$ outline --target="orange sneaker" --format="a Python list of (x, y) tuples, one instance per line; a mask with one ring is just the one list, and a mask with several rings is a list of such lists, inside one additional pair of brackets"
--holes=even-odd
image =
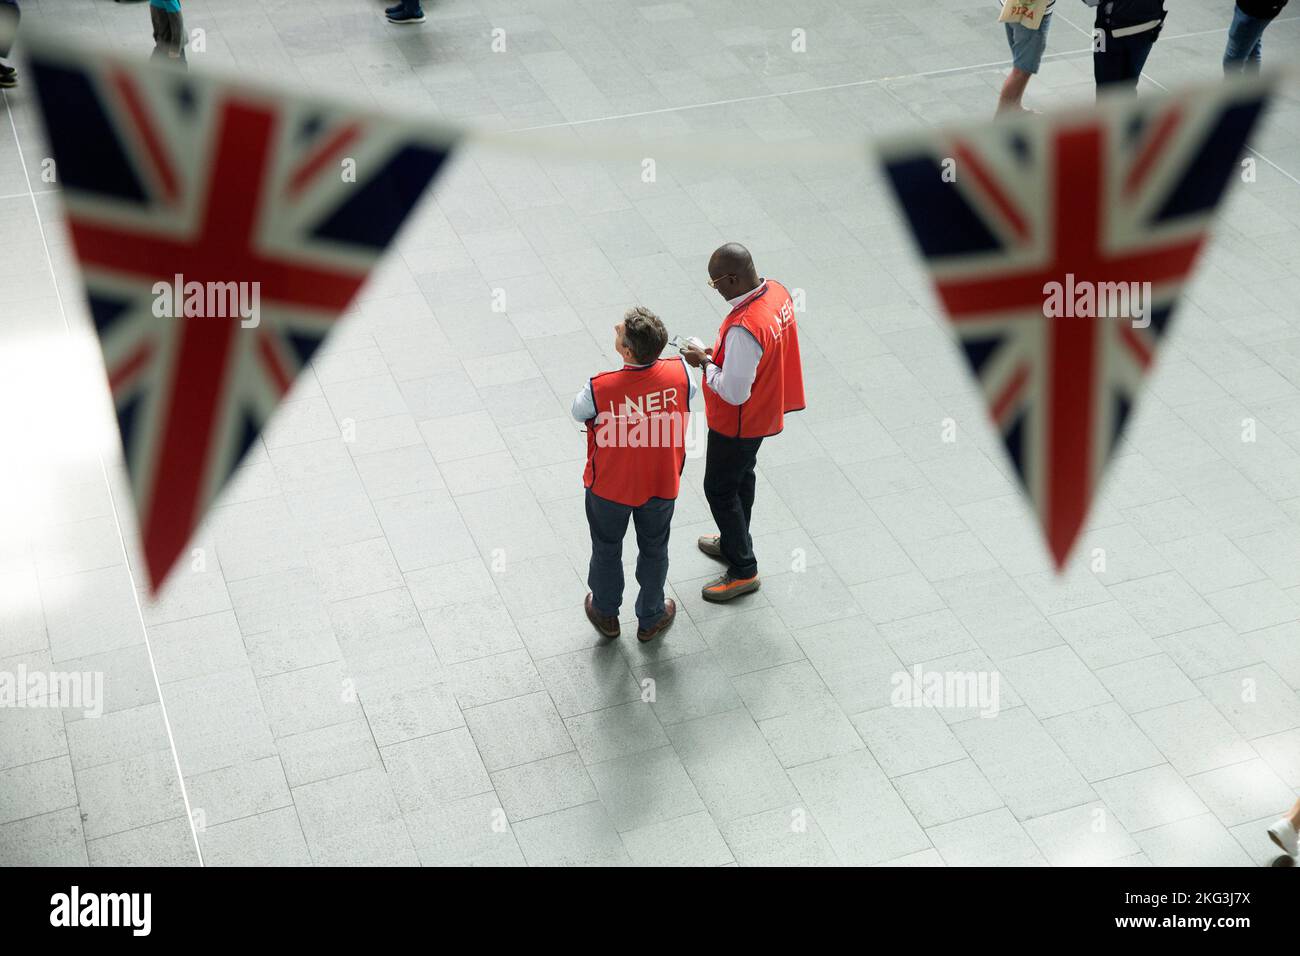
[(728, 573), (702, 587), (702, 593), (703, 600), (714, 602), (725, 602), (760, 589), (761, 584), (760, 578), (756, 575), (746, 578), (734, 578)]

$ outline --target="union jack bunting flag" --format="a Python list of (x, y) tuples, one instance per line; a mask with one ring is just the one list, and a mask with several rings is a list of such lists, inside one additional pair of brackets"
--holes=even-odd
[(1209, 233), (1214, 212), (1231, 181), (1238, 174), (1245, 145), (1270, 96), (1272, 80), (1256, 77), (1164, 96), (1106, 99), (1094, 109), (995, 121), (892, 141), (881, 146), (881, 161), (934, 282), (934, 287), (1046, 537), (1056, 568), (1062, 569), (1084, 522), (1108, 460), (1116, 448), (1179, 296)]
[(28, 46), (31, 71), (57, 170), (70, 232), (112, 391), (150, 582), (155, 593), (213, 501), (294, 381), (359, 289), (450, 152), (451, 138), (439, 130), (255, 87), (40, 41)]

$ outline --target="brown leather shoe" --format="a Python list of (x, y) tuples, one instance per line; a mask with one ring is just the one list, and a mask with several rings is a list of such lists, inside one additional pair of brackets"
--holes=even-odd
[(584, 609), (589, 620), (599, 633), (608, 638), (618, 638), (620, 634), (620, 627), (617, 617), (607, 617), (599, 614), (594, 607), (591, 593), (587, 594), (584, 603)]
[(650, 629), (638, 628), (637, 639), (644, 643), (652, 640), (668, 629), (672, 624), (675, 618), (676, 608), (675, 601), (671, 599), (666, 599), (664, 612), (656, 623)]
[(704, 535), (699, 537), (697, 543), (700, 551), (714, 558), (722, 558), (722, 553), (720, 547), (720, 535)]

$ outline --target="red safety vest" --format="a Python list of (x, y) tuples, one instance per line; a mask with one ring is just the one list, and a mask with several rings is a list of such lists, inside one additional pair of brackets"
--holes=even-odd
[(685, 461), (685, 444), (690, 384), (684, 360), (670, 357), (643, 367), (629, 366), (593, 377), (590, 382), (597, 415), (587, 422), (588, 448), (584, 485), (600, 497), (635, 508), (652, 498), (675, 499), (679, 494), (680, 477)]
[(732, 310), (722, 324), (713, 350), (712, 361), (719, 366), (723, 366), (726, 335), (733, 326), (742, 326), (757, 340), (762, 352), (749, 398), (740, 405), (731, 405), (710, 388), (705, 377), (704, 392), (707, 421), (709, 429), (731, 437), (765, 437), (779, 433), (783, 428), (783, 415), (806, 408), (796, 319), (792, 300), (786, 288), (774, 280), (766, 280), (757, 292)]

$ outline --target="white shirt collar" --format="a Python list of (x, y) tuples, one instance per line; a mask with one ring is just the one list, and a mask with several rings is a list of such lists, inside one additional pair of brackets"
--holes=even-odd
[(738, 307), (746, 301), (760, 293), (767, 284), (766, 278), (760, 278), (759, 285), (754, 289), (741, 295), (727, 300), (728, 304), (732, 310)]

